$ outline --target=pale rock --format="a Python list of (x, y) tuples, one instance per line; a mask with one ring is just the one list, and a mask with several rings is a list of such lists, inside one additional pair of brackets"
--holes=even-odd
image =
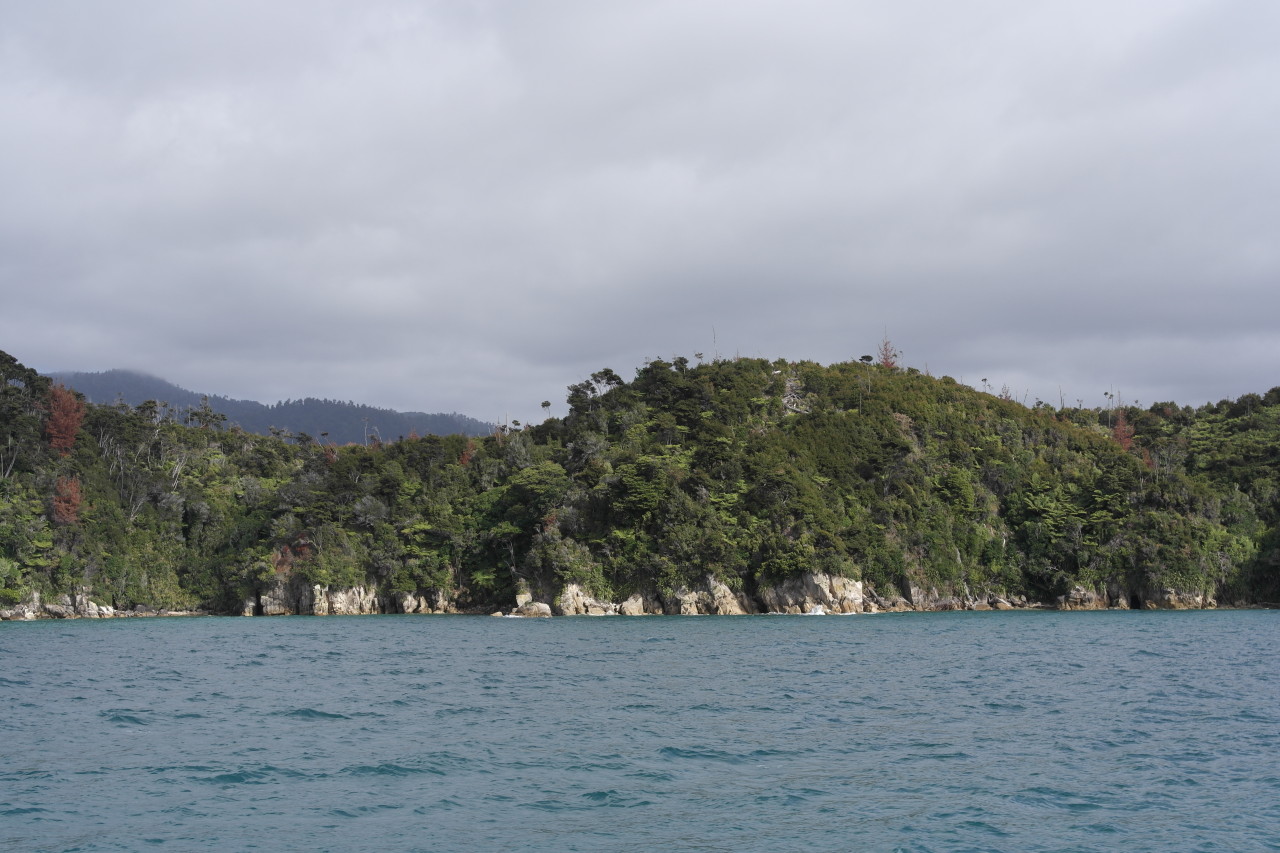
[(425, 609), (428, 613), (430, 607), (425, 598), (421, 599), (409, 592), (398, 592), (393, 594), (393, 600), (396, 612), (403, 614), (409, 614), (421, 612)]
[(544, 602), (530, 601), (518, 607), (513, 611), (513, 615), (530, 618), (548, 618), (552, 616), (552, 609), (550, 605)]
[(1165, 588), (1150, 592), (1142, 602), (1145, 609), (1168, 609), (1172, 610), (1197, 609), (1216, 606), (1216, 602), (1200, 593), (1179, 591), (1171, 588)]
[(265, 616), (271, 616), (290, 615), (298, 612), (296, 594), (291, 594), (290, 586), (283, 577), (277, 576), (271, 586), (260, 594), (258, 599), (260, 607), (254, 610)]
[(619, 613), (628, 616), (659, 615), (664, 612), (661, 602), (652, 596), (636, 593), (629, 597), (619, 605)]
[(723, 582), (709, 575), (706, 580), (711, 601), (711, 611), (717, 615), (744, 615), (757, 613), (758, 609), (753, 601), (743, 594), (734, 592)]
[[(613, 602), (601, 600), (587, 594), (578, 583), (569, 583), (563, 589), (555, 601), (555, 611), (560, 615), (574, 616), (579, 615), (588, 615), (597, 616), (618, 614), (618, 605)], [(517, 595), (517, 607), (523, 606)]]
[(332, 615), (364, 615), (382, 612), (375, 590), (362, 587), (354, 587), (336, 590), (325, 590), (325, 596), (328, 601), (328, 612)]
[(73, 618), (76, 614), (72, 608), (63, 604), (46, 603), (43, 606), (44, 613), (54, 618)]
[(1107, 585), (1106, 590), (1107, 603), (1110, 608), (1121, 609), (1131, 609), (1131, 596), (1129, 590), (1118, 584), (1113, 583)]
[(795, 614), (811, 613), (815, 607), (821, 606), (825, 611), (841, 613), (858, 613), (865, 609), (864, 585), (861, 581), (819, 573), (804, 573), (787, 579), (777, 585), (761, 588), (760, 595), (766, 611)]
[(1105, 609), (1107, 605), (1106, 598), (1095, 590), (1081, 585), (1076, 585), (1065, 595), (1058, 598), (1057, 603), (1060, 610), (1090, 610)]
[[(666, 599), (664, 603), (667, 613), (682, 615), (699, 615), (708, 611), (704, 608), (711, 604), (709, 593), (692, 590), (685, 586), (681, 586), (674, 590)], [(699, 597), (705, 597), (707, 602), (701, 602)]]
[(452, 613), (456, 612), (456, 609), (445, 591), (441, 589), (435, 588), (428, 591), (423, 599), (422, 612), (428, 612), (437, 614)]

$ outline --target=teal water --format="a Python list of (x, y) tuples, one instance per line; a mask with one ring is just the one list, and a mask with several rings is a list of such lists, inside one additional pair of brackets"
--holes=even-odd
[(525, 620), (474, 617), (230, 618), (0, 623), (0, 849), (25, 851), (242, 850), (406, 851), (509, 850), (1280, 851), (1280, 611), (1235, 612), (949, 613), (838, 617), (668, 617)]

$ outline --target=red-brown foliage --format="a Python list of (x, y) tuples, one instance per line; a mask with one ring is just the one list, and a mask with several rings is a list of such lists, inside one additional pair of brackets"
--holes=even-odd
[(898, 360), (901, 356), (901, 353), (895, 349), (889, 339), (886, 336), (882, 341), (878, 351), (878, 364), (882, 367), (895, 370), (898, 366)]
[(61, 456), (66, 457), (74, 445), (76, 435), (84, 418), (85, 410), (84, 402), (72, 391), (59, 384), (54, 384), (50, 388), (47, 404), (48, 413), (45, 423), (45, 431), (52, 449), (59, 451)]
[(1113, 438), (1120, 447), (1127, 452), (1133, 447), (1134, 428), (1128, 422), (1123, 409), (1118, 409), (1117, 416), (1112, 431)]
[(56, 481), (52, 503), (52, 512), (54, 523), (61, 525), (69, 525), (77, 523), (82, 502), (82, 491), (80, 481), (76, 478), (59, 477)]
[(464, 467), (468, 466), (475, 452), (475, 443), (469, 440), (468, 441), (461, 454), (458, 461), (459, 464)]

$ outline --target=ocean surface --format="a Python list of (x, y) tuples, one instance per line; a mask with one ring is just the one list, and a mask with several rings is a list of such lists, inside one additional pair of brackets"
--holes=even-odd
[(446, 851), (450, 850), (625, 851), (1280, 851), (1280, 611), (1217, 612), (941, 613), (837, 617), (627, 617), (536, 620), (433, 616), (136, 619), (0, 623), (0, 851)]

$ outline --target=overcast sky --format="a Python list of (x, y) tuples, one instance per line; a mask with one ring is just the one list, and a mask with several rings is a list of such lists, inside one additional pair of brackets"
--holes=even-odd
[(626, 377), (651, 358), (744, 356), (839, 362), (873, 352), (886, 332), (911, 367), (1053, 403), (1102, 405), (1105, 390), (1139, 402), (1203, 403), (1280, 385), (1280, 3), (1221, 0), (966, 0), (786, 0), (555, 0), (412, 2), (408, 0), (114, 0), (110, 3), (0, 0), (0, 348), (40, 371), (140, 368), (197, 391), (267, 401), (317, 395), (407, 410), (458, 411), (488, 420), (540, 418), (544, 398), (562, 412), (566, 386), (607, 365)]

